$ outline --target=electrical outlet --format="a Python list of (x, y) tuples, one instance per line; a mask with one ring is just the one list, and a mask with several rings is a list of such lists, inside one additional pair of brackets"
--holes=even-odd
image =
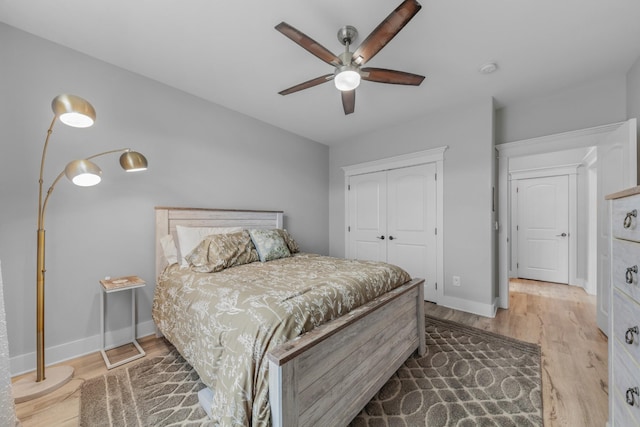
[(461, 286), (460, 276), (453, 276), (452, 279), (452, 285), (457, 287)]

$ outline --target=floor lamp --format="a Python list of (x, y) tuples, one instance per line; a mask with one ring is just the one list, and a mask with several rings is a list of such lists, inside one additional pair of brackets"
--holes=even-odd
[(56, 120), (73, 127), (85, 128), (93, 125), (96, 115), (94, 108), (88, 101), (74, 95), (62, 94), (53, 99), (52, 106), (54, 117), (48, 130), (43, 149), (39, 177), (39, 191), (37, 229), (36, 333), (37, 337), (36, 354), (36, 374), (15, 382), (13, 386), (13, 394), (16, 403), (33, 399), (48, 393), (60, 387), (69, 381), (73, 375), (73, 366), (60, 366), (49, 368), (45, 377), (44, 313), (45, 281), (45, 218), (47, 203), (56, 185), (64, 175), (75, 184), (81, 186), (90, 186), (98, 184), (101, 180), (102, 171), (91, 159), (101, 156), (114, 153), (123, 153), (120, 157), (120, 165), (127, 172), (147, 170), (147, 160), (143, 155), (128, 148), (106, 151), (83, 159), (71, 161), (55, 179), (45, 194), (43, 194), (43, 175), (46, 155), (50, 137)]

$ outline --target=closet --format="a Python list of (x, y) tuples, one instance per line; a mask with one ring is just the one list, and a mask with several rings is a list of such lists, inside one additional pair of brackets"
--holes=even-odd
[(403, 267), (411, 276), (425, 278), (425, 300), (438, 302), (438, 294), (436, 286), (437, 276), (437, 166), (435, 162), (351, 175), (347, 175), (347, 253), (347, 257), (353, 259), (383, 261)]

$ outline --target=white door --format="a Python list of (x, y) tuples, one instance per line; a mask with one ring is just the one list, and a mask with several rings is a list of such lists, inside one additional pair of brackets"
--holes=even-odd
[(393, 170), (389, 171), (387, 177), (387, 209), (388, 215), (387, 224), (387, 246), (388, 262), (402, 267), (413, 277), (425, 278), (424, 288), (425, 292), (424, 299), (430, 301), (437, 301), (437, 292), (435, 287), (436, 279), (436, 198), (435, 164), (431, 163), (423, 165)]
[(387, 254), (386, 236), (387, 232), (387, 218), (386, 203), (387, 195), (386, 172), (378, 172), (353, 176), (349, 180), (349, 251), (348, 258), (375, 261), (387, 261)]
[(421, 165), (353, 176), (349, 177), (348, 202), (349, 222), (348, 227), (349, 241), (348, 258), (388, 262), (403, 268), (413, 277), (425, 278), (425, 300), (437, 302), (436, 280), (437, 276), (436, 217), (437, 210), (436, 199), (435, 163)]
[(598, 203), (597, 246), (598, 258), (597, 273), (598, 277), (597, 286), (597, 325), (605, 334), (609, 335), (608, 323), (611, 283), (610, 247), (609, 243), (610, 227), (609, 201), (605, 200), (606, 195), (637, 185), (636, 155), (637, 157), (636, 122), (633, 118), (625, 122), (617, 129), (609, 134), (605, 142), (597, 146), (597, 166), (598, 186), (597, 195)]
[(517, 184), (518, 222), (517, 226), (518, 234), (518, 256), (517, 265), (518, 277), (536, 280), (568, 284), (569, 244), (569, 191), (569, 180), (567, 175), (559, 176), (525, 179), (518, 180)]

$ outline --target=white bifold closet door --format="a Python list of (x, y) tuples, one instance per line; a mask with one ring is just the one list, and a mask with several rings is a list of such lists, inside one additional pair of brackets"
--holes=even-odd
[(435, 286), (437, 253), (436, 248), (436, 167), (434, 163), (384, 171), (351, 176), (349, 180), (348, 210), (349, 258), (389, 262), (405, 269), (411, 276), (425, 278), (425, 299), (437, 302), (437, 294)]
[(386, 233), (387, 227), (387, 211), (386, 207), (387, 189), (386, 181), (387, 171), (353, 176), (349, 178), (349, 225), (348, 229), (349, 235), (349, 249), (348, 258), (355, 259), (377, 261), (387, 261)]

